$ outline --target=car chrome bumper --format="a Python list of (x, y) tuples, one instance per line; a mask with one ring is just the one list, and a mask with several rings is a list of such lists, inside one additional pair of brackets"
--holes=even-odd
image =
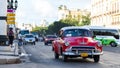
[[(73, 52), (63, 52), (63, 55), (74, 56), (81, 55), (81, 53), (77, 53), (77, 54)], [(104, 53), (102, 52), (99, 52), (95, 53), (86, 53), (89, 55), (102, 55)]]

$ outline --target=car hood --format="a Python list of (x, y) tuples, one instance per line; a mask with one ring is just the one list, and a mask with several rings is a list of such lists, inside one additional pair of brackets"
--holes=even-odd
[(77, 47), (77, 45), (80, 46), (78, 45), (84, 46), (82, 45), (89, 46), (93, 46), (98, 42), (93, 39), (94, 38), (88, 37), (66, 37), (68, 38), (64, 38), (65, 43), (66, 42), (69, 42), (71, 46), (72, 45), (76, 45)]
[(55, 40), (57, 38), (47, 38), (47, 40)]
[(23, 38), (26, 40), (35, 40), (35, 38)]

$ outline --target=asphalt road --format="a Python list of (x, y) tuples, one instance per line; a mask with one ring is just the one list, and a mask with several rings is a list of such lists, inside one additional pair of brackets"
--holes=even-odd
[(94, 64), (93, 59), (88, 59), (84, 60), (80, 58), (71, 59), (70, 58), (68, 62), (63, 62), (60, 56), (60, 59), (54, 59), (54, 55), (51, 49), (52, 49), (50, 45), (48, 46), (46, 46), (42, 43), (44, 42), (39, 42), (35, 45), (26, 45), (24, 46), (24, 50), (25, 50), (27, 54), (31, 54), (32, 55), (27, 57), (29, 60), (29, 62), (26, 61), (19, 64), (12, 64), (0, 65), (0, 68), (9, 68), (11, 66), (13, 68), (120, 68), (120, 47), (115, 47), (105, 46), (103, 47), (104, 53), (105, 54), (101, 55), (101, 58), (99, 63), (95, 63)]

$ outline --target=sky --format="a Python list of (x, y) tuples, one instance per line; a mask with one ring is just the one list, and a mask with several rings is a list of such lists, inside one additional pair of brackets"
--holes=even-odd
[(66, 5), (68, 9), (82, 9), (86, 8), (90, 6), (91, 0), (18, 0), (18, 7), (16, 11), (16, 21), (18, 24), (23, 23), (34, 23), (39, 25), (40, 23), (41, 25), (41, 21), (44, 20), (45, 20), (51, 23), (57, 20), (58, 20), (58, 14), (57, 16), (58, 11), (58, 7), (61, 5)]

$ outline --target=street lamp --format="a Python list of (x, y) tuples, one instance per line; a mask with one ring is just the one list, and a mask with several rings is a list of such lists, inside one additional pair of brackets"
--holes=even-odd
[(9, 9), (13, 9), (16, 10), (18, 6), (18, 1), (16, 0), (15, 1), (11, 0), (7, 0), (8, 4), (7, 8)]
[(7, 9), (11, 9), (11, 2), (8, 0), (7, 0), (8, 6), (7, 4)]

